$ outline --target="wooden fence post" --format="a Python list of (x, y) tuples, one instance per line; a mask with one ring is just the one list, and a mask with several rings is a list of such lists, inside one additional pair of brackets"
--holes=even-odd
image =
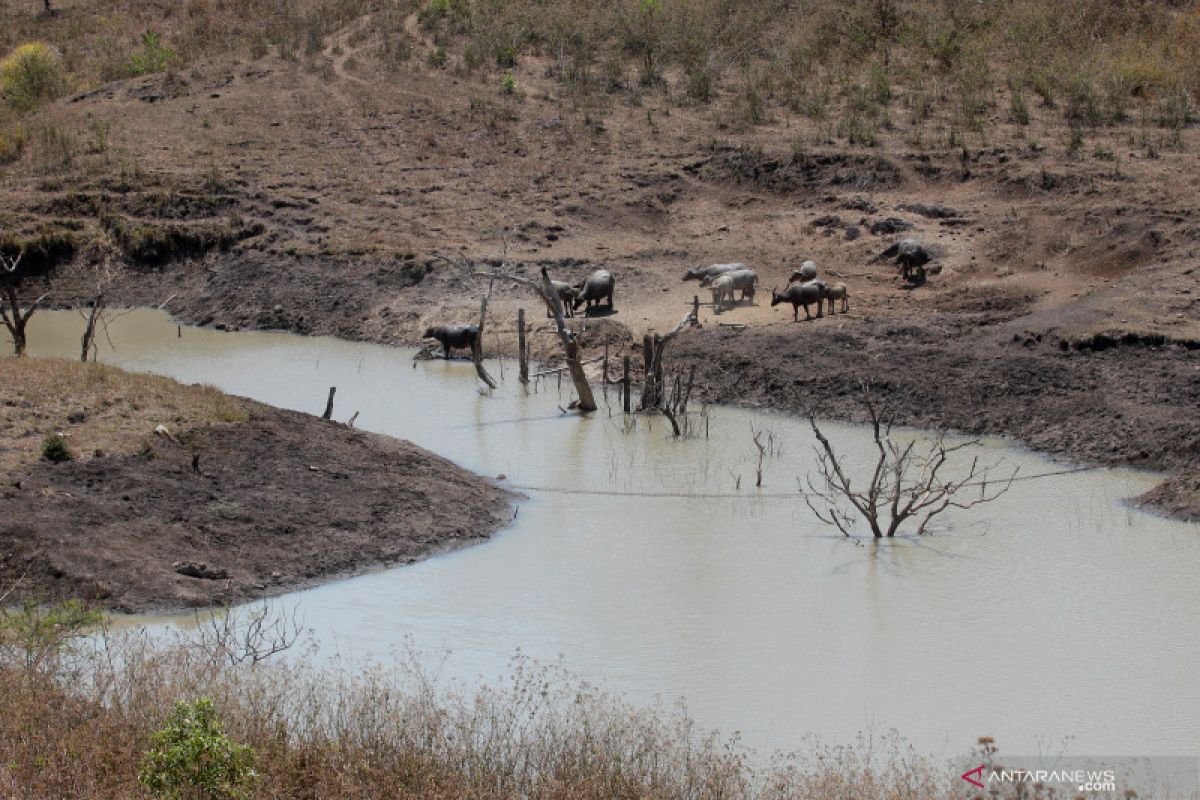
[(333, 411), (334, 397), (337, 388), (331, 385), (329, 392), (326, 406), (322, 418), (324, 420), (331, 420)]
[(629, 414), (631, 410), (630, 356), (626, 354), (623, 358), (623, 375), (622, 379), (623, 403), (623, 409), (625, 414)]
[(518, 310), (518, 346), (519, 368), (519, 379), (521, 383), (528, 384), (529, 379), (528, 364), (528, 353), (526, 335), (525, 310), (522, 308)]
[(607, 400), (607, 390), (609, 370), (609, 341), (606, 337), (604, 345), (604, 352), (602, 364), (602, 389), (604, 398)]

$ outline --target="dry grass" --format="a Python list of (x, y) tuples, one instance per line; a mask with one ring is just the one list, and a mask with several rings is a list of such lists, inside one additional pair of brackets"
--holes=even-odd
[(418, 657), (403, 655), (393, 667), (368, 669), (351, 678), (335, 667), (325, 671), (273, 661), (244, 669), (217, 662), (193, 641), (152, 645), (139, 636), (114, 635), (103, 650), (38, 671), (0, 664), (0, 795), (13, 798), (65, 796), (82, 799), (142, 796), (136, 783), (138, 759), (177, 698), (211, 697), (230, 737), (255, 749), (259, 798), (537, 798), (607, 800), (618, 798), (895, 800), (956, 798), (952, 766), (918, 756), (895, 735), (756, 764), (738, 744), (699, 730), (684, 712), (636, 709), (557, 670), (516, 660), (508, 681), (473, 692), (458, 691), (438, 681)]
[(206, 386), (186, 386), (165, 377), (129, 373), (111, 366), (54, 359), (0, 358), (0, 384), (6, 393), (0, 409), (0, 474), (9, 474), (40, 457), (42, 438), (49, 432), (63, 431), (76, 457), (91, 458), (98, 452), (111, 455), (136, 453), (160, 423), (172, 431), (209, 423), (245, 421), (253, 404)]
[[(0, 3), (0, 56), (32, 38), (44, 39), (62, 50), (71, 87), (80, 90), (136, 73), (145, 31), (160, 35), (176, 69), (227, 54), (258, 59), (270, 51), (287, 60), (313, 61), (343, 31), (378, 55), (386, 77), (426, 62), (465, 73), (502, 73), (527, 57), (545, 60), (548, 72), (576, 96), (626, 94), (635, 103), (645, 93), (663, 93), (680, 105), (717, 103), (716, 127), (752, 125), (771, 119), (773, 109), (812, 108), (813, 96), (836, 108), (844, 138), (862, 139), (865, 125), (889, 126), (888, 109), (922, 93), (933, 127), (980, 131), (987, 112), (1009, 105), (1001, 87), (1037, 93), (1062, 125), (1101, 126), (1140, 116), (1166, 126), (1187, 123), (1200, 83), (1200, 24), (1190, 6), (1167, 2), (1116, 4), (1102, 0), (1020, 0), (995, 7), (967, 0), (863, 0), (796, 4), (783, 0), (731, 3), (715, 0), (627, 0), (611, 3), (577, 0), (548, 4), (539, 0), (388, 0), (372, 3), (361, 0), (190, 0), (183, 4), (59, 0), (60, 13), (46, 18), (35, 3)], [(412, 60), (417, 47), (404, 18), (412, 13), (433, 46)]]

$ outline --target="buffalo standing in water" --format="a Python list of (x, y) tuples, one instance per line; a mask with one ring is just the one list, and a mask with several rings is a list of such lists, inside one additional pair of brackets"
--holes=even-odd
[(593, 305), (598, 306), (606, 298), (610, 312), (614, 311), (613, 298), (615, 283), (615, 278), (608, 270), (596, 270), (576, 287), (577, 295), (572, 306), (576, 311), (586, 303), (585, 314), (591, 311)]
[(426, 339), (435, 339), (442, 344), (444, 351), (443, 357), (449, 359), (450, 348), (469, 349), (473, 348), (479, 333), (478, 327), (474, 325), (436, 325), (428, 327), (422, 337)]

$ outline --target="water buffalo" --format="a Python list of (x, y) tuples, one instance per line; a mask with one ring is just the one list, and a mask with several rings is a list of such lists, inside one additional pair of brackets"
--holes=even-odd
[(711, 285), (718, 279), (727, 277), (732, 280), (732, 290), (742, 291), (742, 299), (753, 298), (758, 280), (757, 272), (747, 269), (727, 272), (718, 276), (707, 276), (700, 281), (700, 286), (705, 287)]
[(879, 259), (895, 257), (895, 262), (901, 267), (903, 279), (915, 283), (923, 283), (926, 278), (926, 272), (925, 265), (932, 260), (932, 255), (915, 239), (906, 239), (892, 245), (880, 254)]
[(683, 277), (683, 281), (694, 280), (702, 280), (707, 277), (711, 279), (723, 274), (734, 271), (743, 270), (747, 268), (744, 263), (733, 263), (715, 264), (705, 267), (695, 267), (687, 270)]
[(812, 318), (809, 311), (809, 305), (816, 303), (818, 319), (823, 316), (823, 305), (826, 289), (825, 285), (819, 281), (812, 281), (803, 283), (792, 283), (782, 292), (773, 289), (771, 305), (775, 306), (781, 303), (790, 302), (793, 306), (793, 313), (794, 321), (798, 321), (798, 308), (802, 305), (805, 309), (807, 320)]
[[(576, 299), (577, 293), (576, 288), (572, 285), (561, 281), (551, 280), (550, 283), (557, 294), (561, 303), (565, 317), (573, 317), (573, 312), (572, 305)], [(548, 309), (547, 316), (552, 316)]]
[(444, 358), (448, 359), (451, 348), (460, 348), (472, 349), (479, 333), (478, 327), (474, 325), (435, 325), (427, 328), (423, 335), (424, 339), (435, 339), (442, 344), (444, 351)]
[(606, 270), (596, 270), (576, 287), (576, 297), (573, 303), (573, 308), (577, 310), (586, 303), (585, 314), (589, 312), (594, 305), (598, 307), (603, 300), (607, 299), (610, 311), (614, 310), (613, 305), (613, 299), (615, 280), (612, 274)]
[(735, 287), (733, 278), (729, 275), (720, 275), (709, 283), (712, 293), (714, 312), (720, 314), (727, 299), (731, 306), (734, 302), (734, 295)]
[(817, 275), (817, 269), (814, 261), (810, 260), (805, 260), (799, 269), (793, 272), (789, 278), (789, 283), (810, 281), (815, 279)]
[(827, 286), (825, 292), (825, 297), (828, 304), (828, 310), (830, 315), (835, 314), (835, 302), (840, 300), (842, 313), (848, 313), (848, 289), (845, 283), (840, 282), (831, 286)]

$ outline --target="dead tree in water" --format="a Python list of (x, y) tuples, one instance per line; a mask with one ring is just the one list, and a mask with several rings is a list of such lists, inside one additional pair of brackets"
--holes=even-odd
[[(977, 456), (964, 465), (949, 466), (957, 455), (980, 445), (979, 439), (948, 444), (942, 431), (924, 442), (915, 438), (905, 442), (892, 438), (892, 417), (872, 395), (865, 383), (862, 387), (862, 400), (867, 410), (877, 456), (869, 479), (862, 489), (857, 488), (834, 449), (817, 424), (815, 413), (808, 416), (816, 440), (817, 476), (809, 475), (800, 488), (802, 498), (819, 520), (834, 526), (849, 538), (857, 517), (866, 521), (875, 539), (892, 538), (904, 523), (912, 519), (916, 524), (915, 534), (923, 535), (934, 518), (951, 508), (965, 509), (997, 499), (1011, 487), (1017, 468), (1005, 477), (992, 478), (1000, 463), (981, 465)], [(956, 479), (943, 478), (943, 470), (949, 468), (960, 476)]]
[(13, 341), (15, 356), (24, 355), (27, 345), (26, 324), (49, 293), (44, 293), (27, 306), (23, 307), (20, 298), (20, 290), (23, 276), (19, 270), (24, 254), (23, 249), (13, 258), (0, 253), (0, 316)]
[(485, 367), (483, 363), (482, 343), (487, 314), (487, 309), (494, 286), (494, 278), (489, 280), (486, 292), (481, 300), (480, 315), (478, 326), (478, 332), (472, 343), (471, 352), (473, 361), (478, 377), (491, 389), (495, 389), (497, 384)]
[(676, 436), (680, 435), (680, 429), (668, 399), (663, 377), (664, 370), (663, 359), (664, 352), (669, 342), (687, 328), (700, 326), (694, 310), (682, 318), (672, 330), (663, 336), (647, 334), (643, 341), (645, 372), (642, 394), (639, 410), (644, 411), (655, 409), (662, 410), (672, 425)]
[(81, 339), (81, 347), (80, 358), (82, 362), (87, 362), (90, 353), (94, 361), (97, 353), (95, 342), (96, 335), (102, 326), (107, 332), (108, 319), (105, 314), (107, 292), (113, 280), (113, 273), (110, 260), (106, 259), (97, 269), (96, 289), (88, 309), (87, 313), (80, 312), (86, 324)]
[(576, 334), (566, 325), (564, 311), (561, 299), (551, 282), (546, 267), (541, 268), (541, 280), (535, 280), (511, 274), (507, 269), (507, 263), (502, 263), (498, 272), (474, 272), (476, 276), (489, 278), (492, 282), (496, 279), (508, 280), (534, 289), (546, 305), (554, 319), (556, 333), (563, 347), (567, 370), (571, 376), (578, 399), (576, 406), (581, 412), (595, 411), (597, 407), (592, 391), (584, 370)]

